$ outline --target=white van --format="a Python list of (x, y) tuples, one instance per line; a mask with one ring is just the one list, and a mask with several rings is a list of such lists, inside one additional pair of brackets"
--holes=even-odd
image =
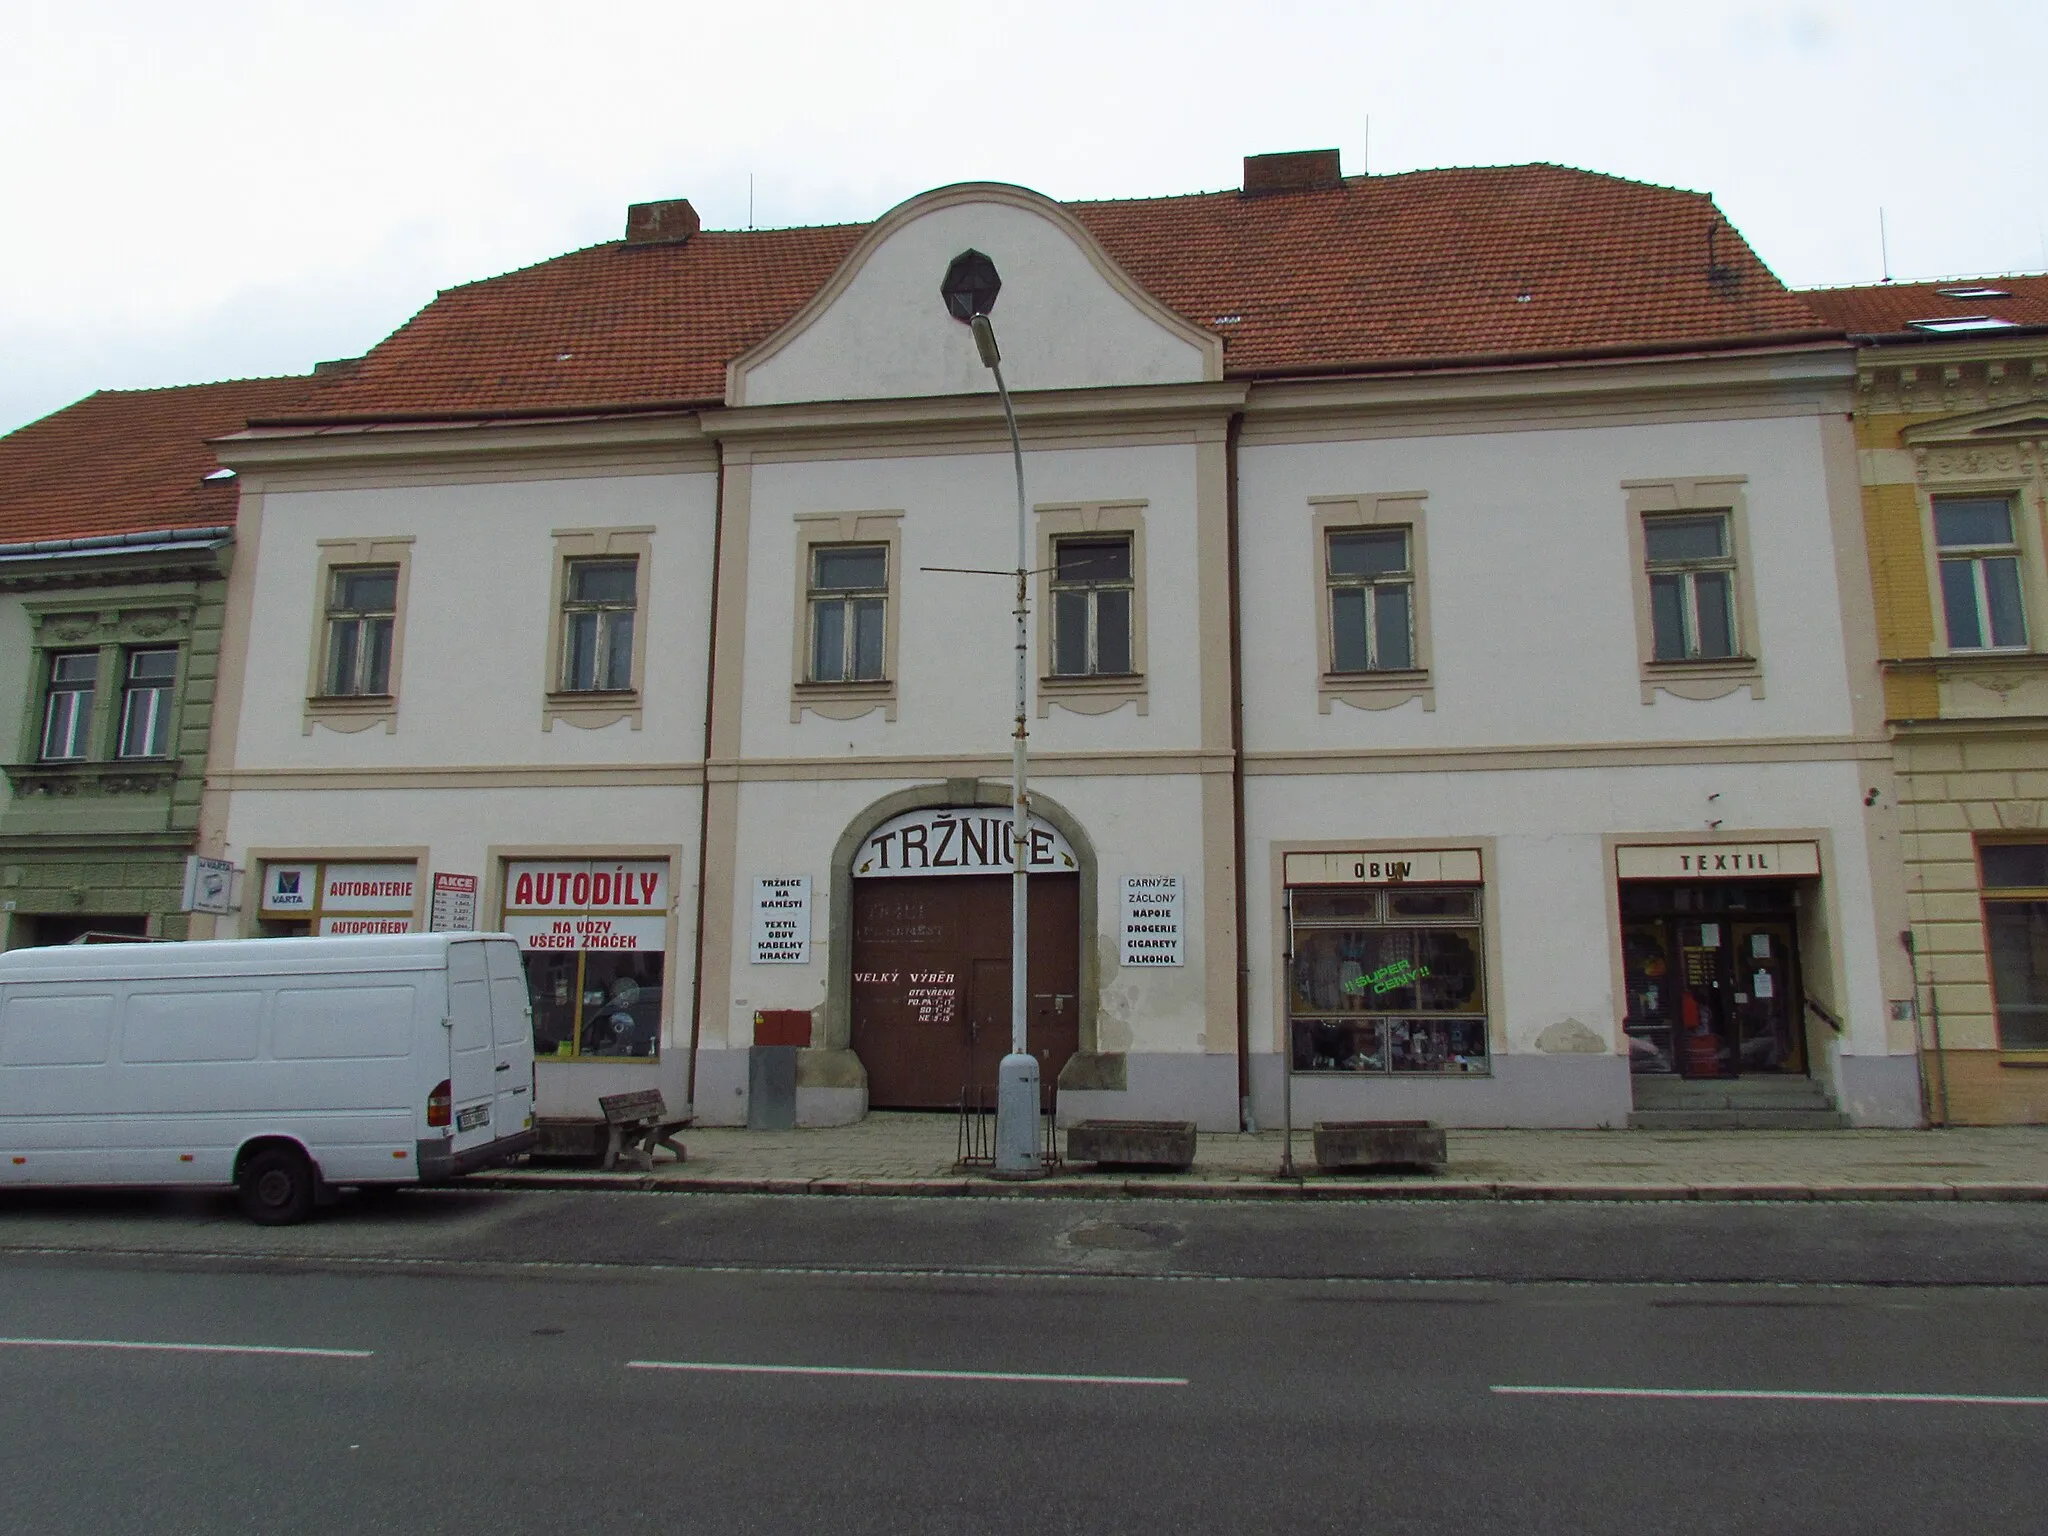
[(0, 1187), (234, 1185), (247, 1216), (266, 1225), (303, 1221), (326, 1186), (430, 1183), (510, 1161), (536, 1140), (530, 1004), (517, 943), (506, 935), (443, 933), (30, 948), (0, 954)]

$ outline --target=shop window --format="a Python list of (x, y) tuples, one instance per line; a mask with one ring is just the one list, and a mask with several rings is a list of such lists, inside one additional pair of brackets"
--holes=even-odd
[(44, 761), (74, 761), (89, 757), (99, 661), (98, 652), (57, 653), (51, 656), (41, 755)]
[(1734, 594), (1734, 568), (1727, 515), (1711, 513), (1646, 517), (1644, 530), (1654, 638), (1654, 658), (1659, 662), (1730, 658), (1739, 654)]
[(1295, 889), (1290, 892), (1292, 948), (1289, 994), (1292, 1068), (1296, 1073), (1472, 1074), (1490, 1071), (1479, 889), (1475, 887), (1394, 886), (1375, 889)]
[(815, 683), (870, 682), (884, 678), (888, 569), (888, 546), (876, 544), (811, 546), (809, 680)]
[(2027, 638), (2022, 591), (2021, 552), (2010, 498), (2002, 497), (1936, 497), (1932, 505), (1948, 646), (1952, 650), (2025, 649)]
[(322, 693), (331, 698), (389, 695), (399, 572), (398, 566), (342, 566), (331, 569), (326, 612), (327, 630)]
[(544, 1060), (659, 1060), (666, 972), (665, 955), (669, 901), (668, 863), (664, 860), (547, 860), (507, 862), (504, 878), (504, 926), (520, 943), (533, 1013), (535, 1054)]
[(1105, 538), (1064, 538), (1056, 541), (1053, 580), (1054, 627), (1053, 672), (1060, 676), (1129, 675), (1132, 671), (1132, 547), (1128, 536)]
[(632, 690), (638, 573), (638, 560), (578, 559), (568, 562), (563, 618), (564, 649), (561, 687), (564, 692), (623, 692)]
[(257, 936), (341, 936), (411, 932), (418, 908), (415, 862), (344, 862), (264, 860), (257, 913)]
[(1384, 527), (1365, 530), (1331, 530), (1327, 536), (1326, 554), (1333, 672), (1409, 671), (1414, 665), (1413, 618), (1413, 573), (1409, 552), (1409, 530), (1405, 527)]
[(1983, 883), (1986, 938), (1999, 1043), (2003, 1049), (2015, 1051), (2048, 1051), (2048, 841), (1985, 844), (1979, 849)]
[(129, 651), (123, 692), (119, 756), (125, 759), (164, 758), (171, 754), (172, 730), (172, 708), (179, 654), (174, 648)]

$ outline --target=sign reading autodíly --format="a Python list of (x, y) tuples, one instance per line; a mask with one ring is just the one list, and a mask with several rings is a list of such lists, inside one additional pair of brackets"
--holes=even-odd
[[(854, 857), (852, 874), (859, 878), (1012, 873), (1014, 856), (1013, 823), (1010, 813), (996, 808), (961, 807), (918, 810), (894, 817), (869, 834)], [(1033, 815), (1028, 823), (1027, 868), (1032, 875), (1078, 872), (1078, 860), (1064, 837), (1049, 823)]]
[(670, 886), (667, 860), (547, 860), (509, 862), (505, 868), (504, 930), (515, 937), (523, 950), (664, 952), (666, 943)]
[(1122, 927), (1121, 964), (1126, 967), (1178, 966), (1183, 964), (1184, 896), (1182, 877), (1170, 875), (1126, 876), (1122, 881)]
[(1285, 880), (1288, 885), (1364, 885), (1415, 883), (1481, 883), (1482, 863), (1479, 849), (1443, 849), (1439, 850), (1394, 850), (1311, 852), (1285, 854)]
[(456, 932), (473, 931), (476, 926), (476, 904), (479, 882), (477, 876), (437, 872), (433, 875), (429, 930), (439, 932)]
[(753, 964), (808, 964), (811, 929), (810, 878), (806, 877), (759, 877), (754, 881)]
[(1821, 867), (1817, 842), (1628, 846), (1616, 849), (1618, 878), (1627, 879), (1687, 880), (1694, 879), (1742, 879), (1819, 876)]

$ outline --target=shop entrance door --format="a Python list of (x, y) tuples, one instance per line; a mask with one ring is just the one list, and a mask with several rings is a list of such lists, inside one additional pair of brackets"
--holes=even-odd
[[(868, 1072), (870, 1105), (875, 1108), (949, 1108), (958, 1105), (963, 1089), (993, 1088), (1010, 1039), (1010, 880), (1004, 876), (967, 875), (854, 881), (850, 1044)], [(1076, 875), (1034, 876), (1030, 884), (1028, 1044), (1047, 1090), (1078, 1046), (1079, 884)]]
[(1675, 1073), (1686, 1078), (1725, 1078), (1747, 1073), (1803, 1073), (1806, 1069), (1802, 1027), (1794, 894), (1788, 882), (1725, 887), (1626, 882), (1622, 886), (1622, 931), (1628, 1036), (1634, 1072)]

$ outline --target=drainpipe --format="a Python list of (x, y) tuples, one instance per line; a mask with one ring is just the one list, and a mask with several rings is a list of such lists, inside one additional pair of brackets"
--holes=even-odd
[(1231, 711), (1233, 867), (1234, 875), (1235, 999), (1238, 1087), (1241, 1131), (1256, 1130), (1250, 1090), (1249, 996), (1244, 758), (1241, 602), (1240, 588), (1238, 454), (1243, 412), (1232, 413), (1226, 435), (1226, 491)]
[[(1934, 1072), (1931, 1084), (1924, 1049), (1917, 1051), (1922, 1060), (1921, 1082), (1924, 1107), (1931, 1126), (1945, 1126), (1948, 1122), (1948, 1097), (1937, 991), (1930, 974), (1927, 992), (1933, 1035)], [(1907, 953), (1914, 991), (1916, 1048), (1920, 1046), (1921, 1036), (1917, 1016), (1921, 989), (1915, 935), (1910, 928), (1899, 933), (1900, 941)]]
[(686, 1098), (693, 1115), (703, 997), (704, 929), (708, 851), (710, 772), (717, 676), (717, 635), (723, 528), (724, 493), (726, 478), (722, 439), (717, 443), (718, 461), (714, 519), (714, 539), (706, 669), (706, 694), (702, 757), (704, 772), (700, 792), (699, 846), (696, 887), (693, 974), (686, 1087)]

